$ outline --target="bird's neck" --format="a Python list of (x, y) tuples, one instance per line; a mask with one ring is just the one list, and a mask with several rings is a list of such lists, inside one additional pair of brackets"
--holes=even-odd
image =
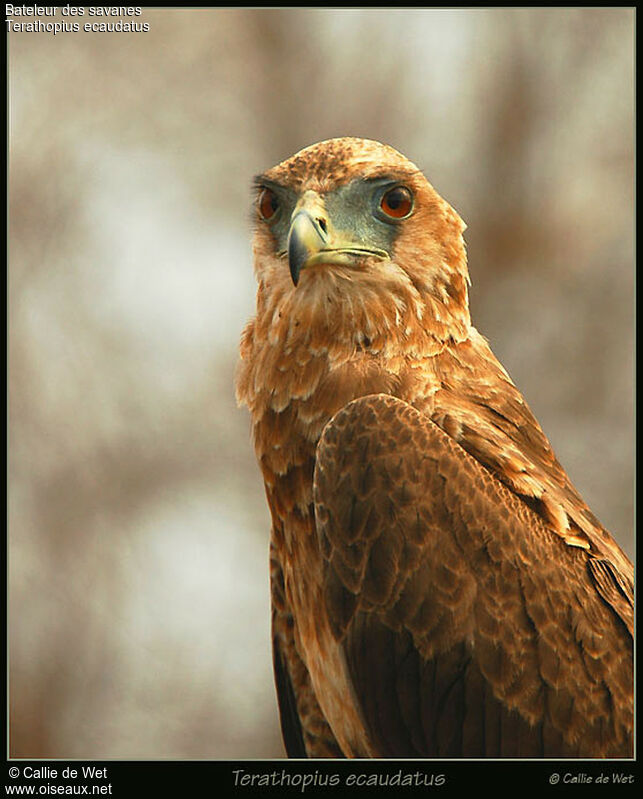
[(361, 301), (338, 301), (336, 293), (313, 294), (313, 288), (304, 284), (293, 290), (272, 293), (260, 292), (256, 318), (249, 323), (242, 338), (241, 359), (237, 376), (237, 396), (240, 403), (248, 406), (252, 414), (258, 458), (265, 458), (267, 449), (283, 449), (286, 445), (291, 449), (297, 444), (314, 448), (325, 425), (335, 412), (353, 399), (373, 393), (399, 394), (406, 373), (421, 361), (425, 364), (452, 343), (468, 335), (468, 326), (451, 324), (446, 312), (436, 314), (436, 308), (425, 304), (419, 313), (417, 304), (394, 297), (384, 303), (380, 297), (369, 298), (362, 288)]

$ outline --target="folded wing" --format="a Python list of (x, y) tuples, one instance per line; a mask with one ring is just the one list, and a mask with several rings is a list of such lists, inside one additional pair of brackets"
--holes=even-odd
[(434, 423), (411, 406), (388, 395), (373, 395), (351, 402), (327, 424), (318, 446), (314, 485), (316, 528), (324, 558), (324, 601), (334, 635), (340, 640), (368, 738), (378, 756), (578, 756), (585, 757), (632, 756), (632, 674), (631, 599), (613, 564), (578, 547), (571, 547), (546, 527), (542, 519)]

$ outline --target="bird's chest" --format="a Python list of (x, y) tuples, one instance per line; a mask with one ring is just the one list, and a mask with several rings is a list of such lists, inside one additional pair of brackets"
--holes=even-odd
[(308, 671), (317, 699), (343, 751), (367, 757), (370, 744), (363, 739), (363, 725), (352, 699), (352, 688), (341, 647), (333, 635), (328, 620), (324, 591), (325, 560), (316, 531), (313, 492), (316, 446), (323, 429), (334, 414), (352, 400), (371, 394), (386, 393), (400, 396), (410, 402), (430, 402), (433, 382), (427, 369), (417, 370), (403, 364), (397, 369), (387, 368), (372, 357), (345, 363), (341, 368), (321, 370), (322, 376), (309, 396), (292, 399), (286, 406), (269, 408), (254, 428), (258, 456), (264, 476), (267, 497), (273, 520), (272, 535), (273, 552), (279, 563), (283, 581), (285, 612), (292, 616), (294, 643)]
[[(359, 353), (337, 364), (320, 357), (321, 364), (308, 371), (316, 376), (306, 390), (302, 392), (301, 375), (295, 370), (289, 373), (280, 369), (274, 380), (280, 391), (275, 391), (268, 375), (264, 384), (265, 410), (255, 421), (254, 431), (256, 452), (263, 474), (268, 501), (273, 521), (273, 546), (284, 563), (284, 574), (287, 580), (286, 591), (294, 606), (309, 613), (323, 570), (323, 559), (315, 529), (313, 494), (316, 446), (325, 426), (336, 413), (351, 401), (368, 395), (383, 393), (396, 396), (430, 415), (434, 396), (440, 385), (431, 359), (417, 361), (401, 358), (387, 360), (364, 353)], [(285, 404), (280, 401), (285, 393), (292, 398)], [(288, 390), (287, 380), (293, 381)]]

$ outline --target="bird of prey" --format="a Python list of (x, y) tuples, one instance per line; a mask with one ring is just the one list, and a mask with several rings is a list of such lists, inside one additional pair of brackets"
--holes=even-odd
[(254, 444), (273, 521), (270, 546), (273, 659), (284, 743), (290, 757), (632, 757), (633, 697), (633, 566), (575, 489), (518, 389), (470, 320), (463, 222), (414, 164), (390, 146), (357, 138), (338, 138), (312, 145), (256, 178), (254, 262), (258, 285), (256, 314), (243, 331), (236, 382), (238, 401), (250, 409)]

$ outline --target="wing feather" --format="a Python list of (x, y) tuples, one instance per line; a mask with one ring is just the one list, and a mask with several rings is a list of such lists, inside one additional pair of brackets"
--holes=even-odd
[(283, 739), (288, 757), (296, 758), (315, 757), (343, 757), (342, 752), (319, 706), (310, 681), (310, 675), (298, 651), (294, 633), (294, 621), (285, 597), (283, 573), (273, 545), (271, 547), (272, 631), (273, 665)]
[(441, 389), (436, 393), (433, 406), (427, 413), (448, 434), (541, 516), (549, 526), (571, 545), (588, 549), (595, 557), (608, 559), (632, 591), (633, 581), (632, 565), (616, 543), (587, 506), (557, 459), (546, 436), (517, 388), (491, 350), (487, 341), (472, 327), (470, 339), (444, 351), (439, 360), (438, 370), (441, 380)]
[(288, 757), (295, 758), (303, 758), (307, 756), (300, 719), (298, 714), (296, 698), (293, 688), (288, 667), (281, 649), (279, 639), (275, 638), (273, 645), (273, 663), (276, 689), (277, 693), (283, 739)]

